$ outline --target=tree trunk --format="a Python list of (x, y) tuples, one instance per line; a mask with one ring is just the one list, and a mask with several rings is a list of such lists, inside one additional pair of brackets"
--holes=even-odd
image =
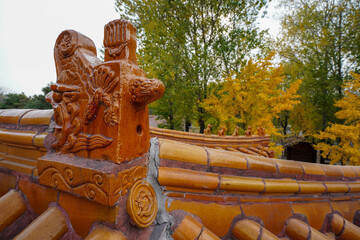
[(205, 125), (204, 116), (203, 116), (205, 111), (204, 108), (200, 107), (198, 107), (198, 111), (199, 115), (198, 122), (200, 129), (200, 133), (204, 133), (205, 127)]
[(191, 122), (189, 120), (185, 120), (185, 131), (188, 132), (189, 132), (189, 129), (191, 125)]
[(169, 127), (170, 129), (174, 129), (175, 128), (174, 123), (174, 118), (173, 109), (173, 105), (171, 101), (170, 100), (169, 106), (170, 104), (170, 108), (169, 121)]
[(205, 122), (203, 118), (204, 117), (200, 117), (198, 120), (199, 125), (200, 129), (200, 133), (204, 133), (205, 126)]

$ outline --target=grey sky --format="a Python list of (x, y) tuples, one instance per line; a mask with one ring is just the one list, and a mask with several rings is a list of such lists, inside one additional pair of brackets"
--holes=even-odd
[[(63, 0), (59, 1), (49, 0), (0, 0), (0, 87), (5, 87), (17, 93), (24, 92), (26, 95), (41, 94), (41, 88), (47, 85), (51, 81), (55, 82), (56, 78), (55, 66), (53, 58), (53, 49), (56, 38), (64, 29), (73, 29), (80, 32), (93, 40), (98, 50), (102, 46), (103, 34), (103, 26), (108, 22), (119, 17), (114, 7), (114, 0)], [(278, 31), (278, 23), (272, 18), (270, 13), (270, 17), (259, 20), (261, 29), (270, 28), (271, 35), (276, 35)], [(273, 3), (270, 7), (269, 12), (273, 12)]]

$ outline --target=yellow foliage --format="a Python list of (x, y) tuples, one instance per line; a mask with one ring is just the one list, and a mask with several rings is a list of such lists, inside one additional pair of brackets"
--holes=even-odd
[(280, 158), (282, 154), (283, 150), (284, 152), (284, 147), (281, 145), (276, 145), (275, 143), (271, 142), (270, 141), (269, 147), (271, 151), (272, 149), (275, 153), (275, 157), (274, 155), (275, 158)]
[(342, 109), (335, 114), (337, 118), (345, 120), (345, 124), (333, 124), (327, 128), (316, 137), (320, 139), (325, 140), (328, 142), (332, 142), (332, 144), (328, 144), (325, 142), (318, 143), (315, 148), (322, 151), (321, 155), (330, 159), (332, 164), (341, 161), (345, 164), (356, 165), (360, 165), (360, 75), (358, 74), (352, 73), (352, 79), (345, 84), (344, 89), (345, 89), (343, 98), (335, 103), (336, 106)]
[(300, 133), (301, 132), (305, 135), (312, 135), (316, 134), (317, 130), (316, 131), (317, 127), (318, 119), (322, 119), (320, 118), (322, 117), (314, 112), (309, 111), (309, 109), (311, 109), (315, 107), (313, 106), (308, 103), (304, 101), (303, 101), (299, 104), (294, 106), (290, 113), (290, 117), (289, 122), (290, 122), (292, 126), (291, 131), (296, 135)]
[(221, 90), (211, 95), (203, 102), (202, 106), (212, 115), (229, 128), (233, 129), (236, 125), (241, 126), (244, 130), (251, 125), (254, 135), (259, 127), (263, 127), (267, 134), (271, 134), (280, 135), (277, 130), (272, 121), (275, 118), (279, 117), (279, 113), (284, 110), (291, 110), (295, 104), (299, 104), (299, 97), (296, 93), (302, 81), (298, 80), (285, 89), (284, 82), (285, 78), (282, 66), (275, 67), (272, 62), (274, 53), (256, 62), (250, 59), (246, 65), (240, 69), (239, 74), (233, 74), (224, 79), (221, 83)]

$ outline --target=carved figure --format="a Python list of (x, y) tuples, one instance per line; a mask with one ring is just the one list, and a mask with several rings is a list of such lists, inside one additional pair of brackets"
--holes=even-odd
[(204, 134), (207, 135), (211, 135), (211, 131), (212, 125), (210, 124), (209, 123), (207, 127), (204, 131)]
[(131, 98), (132, 100), (135, 104), (139, 104), (141, 106), (145, 106), (150, 103), (160, 98), (163, 94), (165, 90), (163, 83), (156, 79), (150, 79), (138, 77), (136, 78), (132, 78), (129, 85), (130, 87)]
[[(56, 125), (54, 134), (55, 140), (51, 146), (56, 150), (64, 153), (71, 152), (79, 156), (100, 159), (104, 159), (117, 162), (129, 161), (145, 153), (149, 147), (149, 132), (147, 123), (148, 113), (148, 104), (158, 99), (163, 95), (165, 88), (160, 80), (146, 78), (145, 73), (137, 66), (136, 53), (136, 28), (126, 20), (115, 20), (105, 25), (104, 30), (105, 62), (103, 62), (96, 57), (96, 49), (94, 43), (87, 37), (73, 30), (63, 31), (56, 40), (54, 52), (57, 74), (56, 83), (51, 86), (51, 91), (45, 99), (52, 104), (54, 111), (54, 117)], [(97, 152), (98, 147), (103, 149)], [(126, 119), (121, 117), (126, 114)]]
[(240, 127), (236, 126), (232, 135), (233, 136), (239, 136), (239, 128)]
[(245, 132), (245, 136), (250, 137), (252, 136), (252, 130), (251, 126), (248, 126), (247, 130)]
[[(108, 146), (114, 140), (101, 134), (90, 134), (83, 131), (83, 112), (81, 109), (83, 96), (89, 95), (83, 86), (90, 78), (89, 70), (84, 66), (88, 65), (90, 67), (94, 64), (98, 64), (102, 62), (96, 58), (96, 49), (92, 41), (86, 37), (72, 30), (67, 30), (60, 34), (56, 41), (54, 53), (58, 77), (56, 83), (51, 86), (52, 91), (46, 96), (46, 100), (52, 104), (54, 111), (54, 119), (56, 124), (55, 129), (55, 140), (52, 145), (53, 148), (62, 152), (77, 152), (83, 150), (91, 150), (96, 148)], [(92, 62), (87, 61), (93, 58)]]
[(263, 127), (259, 127), (257, 130), (257, 135), (261, 136), (265, 136), (265, 129)]
[(220, 127), (222, 128), (218, 131), (218, 135), (221, 136), (225, 136), (226, 127), (222, 126), (224, 127)]
[(136, 39), (136, 28), (129, 22), (125, 20), (118, 19), (110, 22), (104, 27), (104, 40), (105, 54), (104, 58), (105, 62), (113, 60), (118, 60), (123, 59), (132, 61), (135, 64), (137, 64), (136, 53), (136, 44), (137, 46)]

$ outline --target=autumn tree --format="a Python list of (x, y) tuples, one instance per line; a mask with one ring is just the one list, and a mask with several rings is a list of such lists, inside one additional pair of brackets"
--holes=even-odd
[(261, 9), (265, 6), (268, 0), (251, 1), (247, 0), (236, 1), (230, 0), (210, 0), (206, 1), (200, 0), (169, 1), (165, 0), (124, 0), (115, 2), (121, 17), (129, 20), (134, 23), (138, 30), (139, 48), (139, 61), (143, 68), (150, 76), (162, 80), (167, 88), (164, 97), (151, 106), (156, 114), (161, 115), (168, 123), (168, 127), (175, 128), (184, 120), (188, 123), (192, 120), (197, 120), (202, 133), (204, 129), (206, 117), (205, 109), (201, 103), (209, 96), (209, 84), (221, 78), (222, 74), (238, 70), (244, 63), (245, 57), (250, 55), (251, 51), (262, 44), (262, 37), (264, 33), (258, 29), (255, 22)]
[(343, 164), (360, 165), (360, 75), (353, 73), (353, 78), (344, 85), (344, 96), (341, 100), (337, 101), (335, 105), (341, 109), (341, 110), (336, 113), (337, 118), (344, 120), (344, 124), (333, 124), (326, 128), (327, 129), (316, 136), (322, 141), (315, 146), (316, 149), (321, 151), (322, 156), (331, 160), (331, 164), (341, 161)]
[(273, 123), (274, 118), (279, 118), (281, 111), (290, 111), (295, 105), (299, 103), (298, 98), (300, 97), (296, 93), (301, 83), (300, 79), (285, 87), (285, 78), (282, 66), (274, 66), (272, 62), (274, 54), (270, 55), (257, 61), (250, 59), (245, 66), (241, 68), (238, 72), (234, 72), (227, 77), (220, 83), (218, 91), (214, 91), (203, 103), (203, 107), (230, 130), (239, 125), (244, 131), (249, 126), (251, 126), (255, 134), (258, 127), (264, 127), (268, 134), (280, 135)]
[(360, 18), (360, 2), (353, 0), (316, 0), (310, 1), (292, 0), (282, 1), (285, 8), (285, 13), (282, 18), (282, 33), (278, 43), (278, 48), (282, 61), (287, 73), (294, 79), (300, 78), (304, 81), (299, 91), (302, 96), (302, 104), (301, 108), (306, 109), (306, 114), (312, 118), (312, 125), (317, 129), (325, 130), (329, 123), (338, 121), (334, 114), (339, 109), (333, 104), (343, 96), (343, 91), (342, 86), (345, 79), (349, 78), (349, 71), (355, 71), (359, 68), (360, 58), (359, 52), (360, 28), (359, 20)]

